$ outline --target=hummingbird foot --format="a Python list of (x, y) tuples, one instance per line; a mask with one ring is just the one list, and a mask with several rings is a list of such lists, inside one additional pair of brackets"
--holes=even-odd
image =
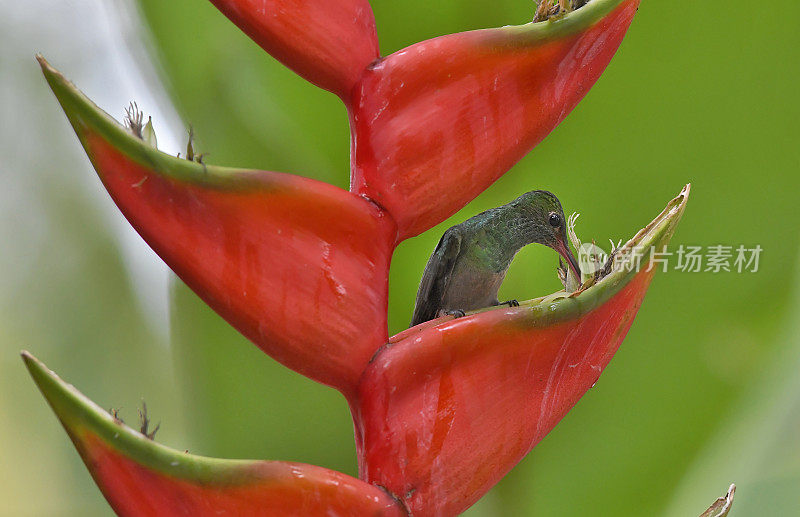
[(499, 303), (498, 305), (507, 305), (510, 307), (518, 307), (520, 306), (519, 302), (515, 299), (514, 299)]
[(452, 316), (457, 319), (466, 316), (465, 311), (458, 309), (454, 309), (456, 310), (449, 310), (445, 312), (445, 315), (449, 315)]

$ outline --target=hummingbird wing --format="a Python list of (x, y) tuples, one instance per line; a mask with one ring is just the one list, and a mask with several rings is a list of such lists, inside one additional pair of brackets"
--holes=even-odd
[(443, 299), (452, 276), (457, 257), (460, 251), (462, 240), (462, 232), (457, 226), (449, 229), (445, 232), (431, 256), (426, 266), (418, 291), (411, 326), (434, 319), (442, 306)]

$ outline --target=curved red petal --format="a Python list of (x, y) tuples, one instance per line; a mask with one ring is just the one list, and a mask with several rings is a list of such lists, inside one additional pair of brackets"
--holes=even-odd
[(358, 84), (351, 112), (353, 140), (352, 190), (369, 197), (388, 210), (398, 222), (402, 238), (418, 234), (450, 216), (494, 182), (548, 134), (572, 110), (594, 84), (618, 48), (638, 6), (640, 0), (596, 0), (557, 21), (469, 32), (441, 37), (410, 46), (372, 65)]
[(379, 53), (374, 16), (368, 0), (210, 0), (214, 5), (257, 43), (277, 59), (313, 84), (337, 94), (347, 102), (349, 98), (349, 92), (367, 65), (379, 57)]
[[(642, 272), (617, 270), (583, 292), (569, 296), (565, 294), (525, 303), (519, 308), (499, 308), (452, 320), (446, 319), (408, 331), (379, 352), (362, 379), (356, 413), (362, 479), (385, 487), (406, 503), (414, 516), (454, 515), (468, 508), (492, 487), (556, 425), (597, 380), (623, 340), (642, 301), (653, 274), (645, 268)], [(661, 250), (671, 235), (685, 205), (687, 190), (657, 219), (624, 248), (643, 247), (628, 259), (647, 257), (651, 249)]]
[(130, 223), (177, 274), (219, 314), (271, 356), (292, 369), (346, 392), (351, 391), (373, 353), (386, 339), (387, 278), (390, 259), (396, 240), (396, 228), (391, 218), (367, 200), (327, 184), (302, 177), (273, 172), (226, 169), (175, 158), (145, 145), (96, 107), (60, 75), (43, 62), (43, 70), (74, 127), (107, 190)]
[(198, 456), (168, 448), (149, 439), (117, 420), (63, 381), (30, 354), (22, 353), (25, 364), (69, 435), (101, 491), (116, 513), (123, 516), (183, 516), (254, 515), (275, 516), (316, 515), (349, 516), (355, 514), (377, 516), (401, 516), (406, 514), (391, 496), (379, 488), (341, 473), (310, 465), (276, 461), (225, 460)]

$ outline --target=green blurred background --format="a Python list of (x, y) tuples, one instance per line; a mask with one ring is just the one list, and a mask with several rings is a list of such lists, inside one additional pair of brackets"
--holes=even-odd
[[(673, 244), (763, 247), (758, 273), (668, 273), (658, 275), (626, 340), (599, 382), (541, 444), (468, 514), (473, 515), (697, 515), (733, 481), (739, 486), (733, 516), (798, 514), (800, 507), (800, 247), (798, 227), (800, 84), (800, 4), (787, 2), (767, 7), (742, 0), (715, 4), (644, 0), (620, 51), (587, 98), (535, 151), (451, 220), (401, 245), (394, 257), (390, 283), (390, 332), (406, 327), (422, 269), (444, 228), (535, 187), (556, 191), (568, 211), (582, 212), (577, 232), (585, 239), (629, 238), (690, 180), (693, 194)], [(161, 147), (176, 154), (185, 143), (184, 128), (191, 122), (210, 163), (286, 171), (348, 186), (348, 130), (345, 110), (337, 98), (306, 83), (265, 54), (204, 0), (104, 0), (0, 2), (0, 99), (4, 113), (0, 131), (0, 387), (0, 515), (107, 515), (111, 513), (66, 437), (25, 372), (16, 352), (26, 347), (103, 407), (120, 407), (123, 418), (133, 423), (142, 397), (160, 426), (159, 441), (210, 456), (297, 460), (356, 474), (351, 420), (343, 397), (282, 367), (241, 338), (168, 274), (113, 208), (38, 71), (32, 53), (40, 51), (105, 109), (120, 119), (126, 102), (135, 99), (154, 119)], [(383, 54), (439, 34), (529, 21), (534, 7), (530, 0), (408, 0), (401, 2), (373, 0)], [(559, 289), (552, 251), (532, 248), (517, 256), (501, 294), (509, 298), (529, 299)], [(167, 297), (174, 307), (167, 321)]]

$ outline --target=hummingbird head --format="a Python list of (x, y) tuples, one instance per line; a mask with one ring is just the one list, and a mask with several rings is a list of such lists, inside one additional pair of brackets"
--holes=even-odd
[(537, 190), (526, 193), (510, 203), (523, 218), (524, 238), (528, 243), (537, 243), (545, 245), (555, 250), (568, 264), (573, 273), (580, 279), (581, 275), (578, 264), (567, 243), (567, 235), (566, 218), (558, 198), (549, 191)]

